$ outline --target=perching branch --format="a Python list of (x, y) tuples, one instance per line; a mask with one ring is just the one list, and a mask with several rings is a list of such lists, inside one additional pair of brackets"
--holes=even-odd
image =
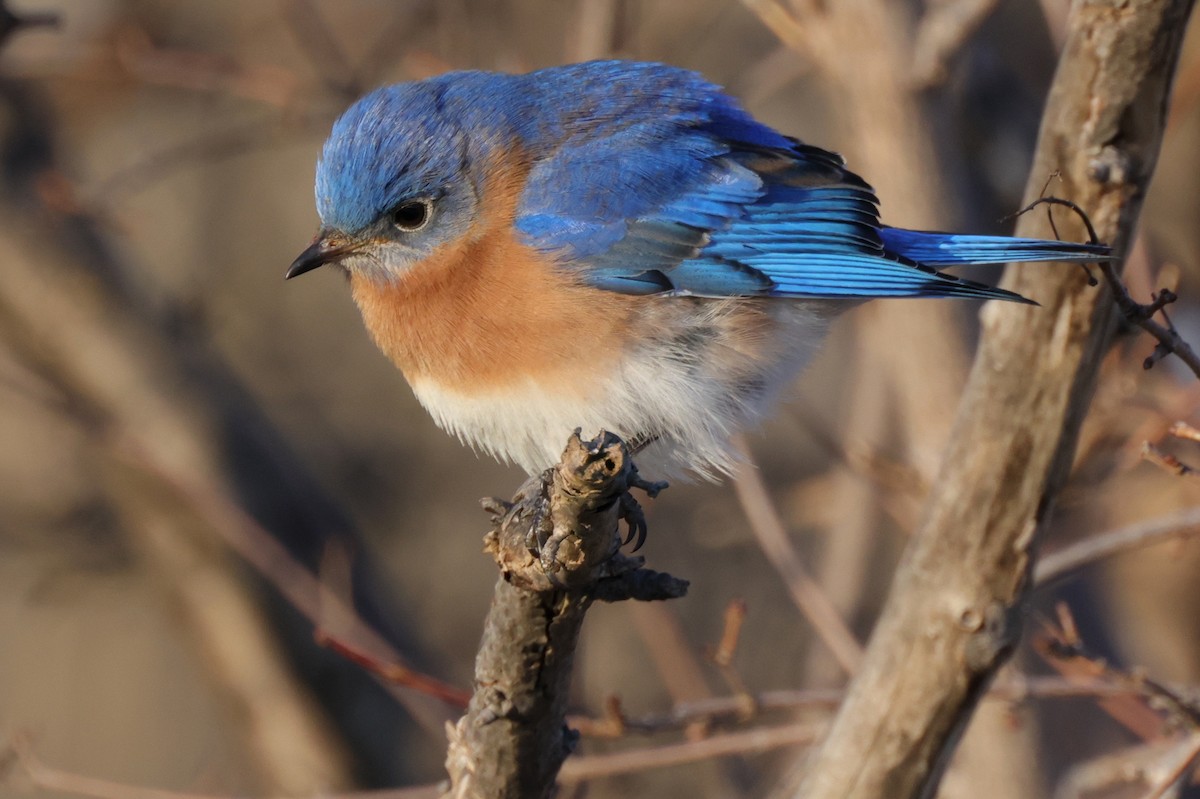
[[(688, 583), (641, 567), (642, 559), (621, 555), (618, 522), (623, 516), (636, 530), (639, 512), (628, 491), (635, 487), (658, 489), (640, 480), (622, 441), (608, 432), (587, 443), (574, 434), (558, 466), (524, 485), (511, 504), (491, 499), (484, 505), (493, 515), (493, 528), (484, 543), (501, 568), (476, 661), (475, 690), (466, 714), (451, 731), (446, 764), (452, 781), (448, 796), (458, 798), (523, 799), (551, 796), (558, 772), (578, 736), (565, 725), (568, 690), (575, 651), (585, 612), (593, 601), (657, 600), (681, 597)], [(531, 553), (532, 544), (540, 548), (541, 558)]]
[[(1092, 287), (1078, 270), (1010, 269), (1004, 286), (1037, 300), (1042, 307), (985, 305), (981, 344), (946, 456), (922, 523), (901, 566), (860, 670), (821, 750), (809, 764), (798, 794), (810, 799), (931, 796), (975, 706), (1020, 635), (1020, 611), (1028, 593), (1034, 543), (1068, 471), (1101, 356), (1110, 338), (1114, 317), (1109, 289)], [(1075, 5), (1072, 26), (1048, 101), (1027, 196), (1034, 200), (1049, 172), (1061, 170), (1064, 193), (1084, 208), (1103, 237), (1122, 253), (1130, 239), (1160, 149), (1168, 92), (1192, 0), (1085, 0)], [(1045, 222), (1027, 214), (1018, 224), (1017, 235), (1049, 237)], [(1073, 220), (1068, 236), (1081, 234)]]

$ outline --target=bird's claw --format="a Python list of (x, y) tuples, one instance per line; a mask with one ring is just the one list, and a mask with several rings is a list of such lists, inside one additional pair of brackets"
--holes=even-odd
[(563, 537), (555, 534), (553, 527), (549, 522), (548, 513), (544, 512), (537, 515), (536, 522), (531, 525), (526, 535), (525, 546), (532, 556), (541, 560), (544, 566), (547, 562), (553, 564)]
[(549, 537), (542, 545), (540, 550), (537, 554), (541, 566), (544, 573), (553, 580), (559, 568), (557, 559), (560, 547), (567, 536), (562, 534), (557, 534)]
[(526, 536), (525, 545), (531, 556), (537, 560), (543, 573), (555, 588), (566, 588), (559, 575), (561, 567), (558, 561), (559, 552), (564, 541), (572, 534), (568, 531), (554, 531), (553, 527), (547, 523), (548, 514), (542, 514), (537, 523), (532, 525)]
[(644, 545), (648, 532), (648, 527), (642, 507), (628, 490), (620, 496), (620, 516), (626, 523), (628, 531), (622, 545), (627, 545), (633, 540), (634, 545), (631, 551), (636, 552)]
[[(622, 544), (627, 545), (633, 540), (634, 545), (631, 551), (636, 552), (642, 547), (646, 540), (648, 532), (648, 526), (641, 506), (628, 489), (620, 498), (620, 517), (626, 521), (628, 533)], [(669, 487), (668, 481), (649, 481), (641, 477), (634, 465), (628, 481), (629, 488), (643, 490), (650, 499), (656, 498), (660, 492)]]
[[(562, 550), (563, 544), (576, 533), (568, 529), (556, 530), (552, 519), (547, 497), (543, 493), (540, 504), (531, 512), (534, 518), (528, 528), (523, 542), (526, 550), (540, 565), (544, 574), (558, 584), (558, 574), (565, 565), (559, 562), (560, 555), (567, 555)], [(633, 543), (632, 552), (637, 552), (647, 540), (648, 526), (643, 508), (631, 492), (633, 488), (644, 491), (648, 497), (654, 498), (669, 485), (664, 481), (649, 481), (640, 477), (635, 466), (629, 463), (629, 471), (626, 477), (626, 489), (616, 498), (618, 518), (624, 521), (627, 527), (627, 534), (613, 542), (612, 555), (622, 547)], [(511, 509), (511, 504), (494, 500), (488, 504), (488, 510), (494, 514)], [(533, 497), (531, 493), (523, 491), (523, 499)], [(548, 478), (544, 474), (540, 479), (544, 482)], [(598, 448), (595, 453), (588, 454), (601, 454)]]
[[(561, 546), (574, 533), (568, 530), (556, 531), (537, 524), (528, 534), (526, 544), (532, 555), (538, 559), (545, 574), (553, 578), (559, 568), (558, 557)], [(643, 509), (632, 494), (627, 491), (618, 497), (620, 519), (625, 521), (628, 531), (622, 542), (622, 546), (634, 543), (633, 552), (638, 551), (646, 541), (648, 529)], [(614, 554), (619, 547), (613, 547)]]
[(525, 547), (530, 554), (535, 557), (540, 557), (543, 549), (547, 543), (547, 539), (539, 525), (535, 525), (527, 531), (525, 538)]

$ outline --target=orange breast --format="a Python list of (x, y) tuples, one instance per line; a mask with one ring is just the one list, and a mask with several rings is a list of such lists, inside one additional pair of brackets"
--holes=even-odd
[(552, 381), (586, 369), (606, 369), (621, 353), (638, 298), (588, 287), (515, 238), (512, 223), (522, 176), (506, 173), (490, 179), (484, 192), (489, 210), (461, 240), (443, 246), (398, 279), (384, 284), (352, 272), (352, 294), (376, 343), (413, 382), (432, 381), (444, 389), (468, 392), (498, 388), (527, 380)]

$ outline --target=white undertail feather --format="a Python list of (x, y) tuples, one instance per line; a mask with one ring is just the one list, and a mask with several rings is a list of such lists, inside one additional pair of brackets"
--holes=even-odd
[[(678, 477), (690, 472), (708, 479), (730, 471), (738, 461), (729, 437), (759, 421), (782, 390), (806, 364), (826, 331), (828, 315), (812, 304), (755, 299), (714, 300), (663, 298), (663, 303), (693, 303), (691, 311), (678, 314), (664, 330), (674, 330), (672, 337), (656, 336), (617, 360), (617, 366), (588, 375), (584, 364), (574, 385), (560, 379), (542, 384), (529, 377), (521, 387), (508, 386), (489, 395), (467, 395), (446, 389), (429, 380), (413, 381), (413, 392), (439, 425), (466, 443), (536, 474), (557, 462), (573, 429), (581, 427), (585, 439), (605, 430), (617, 433), (628, 442), (652, 436), (656, 439), (635, 458), (643, 472), (652, 477)], [(762, 303), (766, 324), (748, 335), (738, 322), (748, 303)]]

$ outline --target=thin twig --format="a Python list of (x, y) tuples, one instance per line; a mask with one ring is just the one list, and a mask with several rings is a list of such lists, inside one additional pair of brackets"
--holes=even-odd
[(606, 777), (703, 761), (718, 757), (750, 754), (787, 746), (809, 745), (815, 742), (824, 731), (825, 725), (803, 722), (771, 727), (765, 727), (713, 735), (704, 739), (609, 754), (576, 757), (567, 761), (560, 774), (560, 783), (574, 783)]
[(724, 615), (723, 631), (719, 642), (712, 654), (712, 661), (719, 666), (731, 665), (740, 641), (741, 632), (747, 613), (747, 606), (744, 599), (734, 599), (727, 605)]
[(378, 662), (387, 663), (387, 682), (391, 685), (431, 696), (451, 705), (458, 705), (462, 696), (459, 689), (408, 668), (399, 652), (308, 570), (291, 556), (283, 546), (251, 516), (216, 487), (175, 472), (151, 451), (128, 435), (114, 440), (113, 451), (141, 469), (154, 475), (192, 507), (200, 518), (205, 519), (226, 544), (243, 558), (319, 631), (324, 618), (333, 612), (345, 628), (338, 633), (342, 649), (351, 648), (360, 655), (367, 653)]
[(296, 38), (301, 50), (311, 61), (317, 74), (331, 93), (351, 99), (363, 91), (362, 81), (342, 48), (332, 35), (330, 28), (321, 19), (321, 14), (310, 0), (289, 0), (284, 6), (283, 18), (288, 28)]
[[(683, 704), (711, 699), (713, 694), (707, 682), (705, 665), (683, 629), (678, 614), (671, 605), (662, 603), (627, 603), (626, 608), (634, 626), (645, 647), (662, 684), (674, 703)], [(687, 731), (688, 737), (702, 737), (707, 731), (702, 719)]]
[(1033, 640), (1034, 650), (1067, 679), (1099, 680), (1132, 688), (1130, 695), (1117, 695), (1098, 698), (1097, 705), (1111, 717), (1142, 739), (1148, 741), (1160, 736), (1163, 730), (1171, 726), (1200, 730), (1200, 707), (1193, 699), (1150, 677), (1139, 669), (1124, 669), (1087, 652), (1069, 609), (1065, 603), (1058, 603), (1055, 609), (1057, 618), (1055, 623), (1043, 618), (1041, 631)]
[[(611, 697), (600, 717), (568, 716), (568, 724), (586, 738), (616, 738), (631, 735), (649, 735), (682, 730), (698, 723), (710, 728), (715, 725), (745, 723), (773, 713), (800, 711), (832, 711), (846, 696), (843, 689), (780, 689), (744, 696), (734, 695), (678, 702), (669, 711), (632, 716), (625, 714), (619, 701)], [(1072, 699), (1139, 695), (1144, 692), (1137, 686), (1097, 678), (1091, 679), (1019, 675), (997, 681), (986, 696), (989, 701), (1024, 702), (1036, 699)], [(753, 711), (747, 716), (747, 698)]]
[(926, 10), (918, 25), (915, 37), (912, 79), (919, 88), (927, 88), (944, 81), (947, 75), (947, 65), (998, 4), (998, 0), (955, 0), (951, 2), (926, 3)]
[[(688, 742), (612, 754), (575, 757), (567, 761), (562, 773), (562, 782), (571, 783), (697, 761), (713, 757), (751, 753), (779, 746), (808, 743), (820, 732), (820, 725), (796, 724), (712, 735), (700, 742)], [(26, 737), (19, 735), (10, 740), (9, 747), (33, 784), (39, 788), (99, 799), (225, 799), (217, 795), (199, 794), (130, 785), (67, 772), (47, 765), (36, 756)], [(659, 733), (681, 729), (698, 721), (738, 720), (745, 707), (743, 697), (732, 696), (677, 704), (669, 713), (632, 718), (621, 717), (618, 730), (610, 722), (578, 717), (569, 718), (570, 724), (588, 737), (618, 737), (627, 733)], [(1121, 695), (1139, 692), (1134, 687), (1095, 680), (1084, 681), (1050, 677), (1023, 677), (1002, 681), (994, 687), (988, 698), (1004, 701), (1022, 701), (1031, 698), (1065, 698)], [(832, 710), (842, 701), (842, 690), (772, 690), (753, 697), (758, 712), (809, 709)], [(437, 785), (332, 794), (328, 799), (430, 799), (442, 793)], [(615, 713), (620, 716), (619, 703), (615, 704)]]
[(1073, 572), (1101, 560), (1126, 551), (1200, 533), (1200, 506), (1158, 518), (1143, 521), (1092, 536), (1080, 542), (1046, 554), (1040, 557), (1034, 569), (1034, 582), (1040, 589), (1068, 576)]
[(784, 582), (795, 603), (845, 671), (851, 675), (856, 671), (862, 659), (862, 647), (842, 619), (837, 609), (805, 568), (801, 559), (792, 543), (743, 441), (739, 438), (736, 443), (745, 461), (735, 477), (735, 490), (747, 519), (764, 553)]
[[(1196, 477), (1200, 474), (1200, 470), (1185, 463), (1178, 458), (1160, 449), (1157, 445), (1147, 441), (1143, 441), (1140, 452), (1140, 458), (1176, 476)], [(1173, 437), (1195, 442), (1200, 442), (1200, 430), (1182, 421), (1175, 421), (1166, 432)]]
[(116, 63), (141, 85), (157, 85), (248, 99), (281, 109), (289, 109), (302, 93), (301, 81), (294, 72), (275, 65), (244, 64), (230, 57), (209, 52), (155, 46), (146, 30), (127, 26), (115, 39), (113, 52)]
[(717, 646), (708, 653), (709, 659), (718, 670), (730, 690), (743, 701), (743, 712), (748, 717), (754, 713), (753, 698), (739, 672), (733, 662), (741, 636), (741, 631), (747, 612), (747, 605), (743, 599), (735, 599), (728, 604), (725, 611), (722, 636)]
[(317, 644), (327, 648), (390, 684), (406, 687), (433, 697), (451, 706), (465, 708), (470, 698), (470, 693), (398, 663), (382, 660), (349, 642), (319, 627), (314, 632), (314, 639)]
[[(586, 737), (620, 737), (631, 734), (644, 735), (683, 730), (695, 724), (743, 723), (751, 719), (746, 716), (746, 697), (731, 695), (675, 703), (667, 712), (630, 716), (621, 713), (619, 726), (613, 723), (611, 704), (600, 718), (578, 716), (569, 717), (568, 723)], [(769, 690), (749, 697), (753, 703), (753, 719), (770, 713), (800, 710), (833, 710), (842, 699), (844, 693), (839, 689)]]
[(1167, 472), (1179, 477), (1195, 477), (1200, 475), (1200, 471), (1170, 454), (1163, 451), (1149, 441), (1143, 443), (1140, 454), (1142, 459)]
[(1125, 319), (1143, 329), (1159, 342), (1152, 354), (1145, 359), (1143, 368), (1148, 369), (1168, 354), (1173, 354), (1183, 361), (1196, 376), (1200, 378), (1200, 357), (1182, 337), (1168, 319), (1165, 326), (1150, 318), (1154, 313), (1163, 312), (1166, 305), (1176, 300), (1174, 294), (1164, 290), (1149, 304), (1139, 304), (1128, 294), (1112, 262), (1101, 262), (1099, 267), (1113, 293), (1114, 299)]
[(776, 0), (743, 0), (744, 5), (759, 17), (763, 24), (771, 30), (781, 42), (802, 55), (811, 55), (811, 42), (808, 32), (786, 8)]
[(1175, 421), (1168, 430), (1169, 434), (1175, 437), (1196, 442), (1200, 442), (1200, 430), (1185, 422), (1181, 421)]
[(1053, 795), (1055, 799), (1079, 799), (1127, 794), (1120, 789), (1138, 784), (1145, 785), (1150, 783), (1156, 771), (1161, 772), (1164, 758), (1178, 749), (1178, 742), (1162, 739), (1152, 742), (1142, 742), (1102, 754), (1070, 767), (1060, 779)]
[(1182, 754), (1169, 768), (1167, 772), (1143, 799), (1160, 799), (1165, 796), (1170, 789), (1179, 783), (1195, 770), (1200, 760), (1200, 734), (1195, 734), (1181, 743), (1179, 749)]

